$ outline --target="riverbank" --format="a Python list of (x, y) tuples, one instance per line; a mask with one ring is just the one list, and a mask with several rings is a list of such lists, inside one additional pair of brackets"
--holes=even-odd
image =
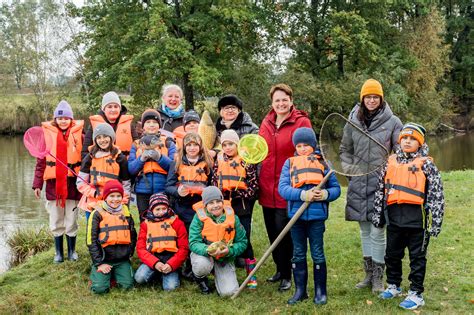
[[(270, 258), (258, 272), (258, 288), (256, 292), (247, 290), (235, 301), (218, 297), (216, 293), (206, 296), (199, 294), (195, 285), (185, 281), (176, 292), (163, 292), (159, 286), (154, 288), (140, 287), (126, 293), (114, 288), (110, 294), (103, 296), (93, 296), (87, 288), (90, 269), (90, 261), (85, 244), (85, 223), (82, 218), (78, 243), (80, 259), (77, 263), (66, 262), (57, 266), (52, 264), (53, 250), (36, 255), (20, 266), (14, 268), (0, 277), (0, 314), (23, 313), (141, 313), (216, 313), (311, 313), (315, 312), (334, 313), (364, 313), (377, 314), (394, 313), (407, 314), (397, 307), (399, 301), (381, 301), (368, 290), (356, 290), (352, 287), (363, 276), (357, 223), (344, 221), (344, 197), (331, 204), (330, 217), (326, 224), (325, 247), (328, 266), (328, 305), (319, 308), (315, 307), (311, 299), (292, 307), (286, 306), (286, 301), (294, 292), (278, 293), (276, 284), (270, 284), (263, 281), (274, 272), (274, 266)], [(474, 185), (474, 170), (443, 173), (447, 204), (443, 228), (439, 238), (430, 240), (425, 299), (427, 304), (422, 309), (422, 313), (464, 314), (472, 312), (474, 293), (474, 276), (472, 250), (474, 246), (474, 198), (472, 192)], [(268, 246), (260, 207), (255, 209), (252, 242), (259, 258)], [(403, 290), (407, 291), (408, 262), (405, 258)], [(244, 270), (238, 269), (239, 282), (245, 279)], [(309, 280), (309, 294), (313, 296), (313, 282)], [(134, 269), (139, 265), (135, 256), (133, 261)]]

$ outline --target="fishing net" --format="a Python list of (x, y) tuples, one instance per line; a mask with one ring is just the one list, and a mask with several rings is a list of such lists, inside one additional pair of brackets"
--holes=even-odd
[(23, 138), (23, 142), (25, 146), (28, 151), (33, 157), (41, 159), (45, 157), (49, 154), (49, 149), (47, 146), (44, 133), (42, 127), (36, 126), (28, 129), (25, 133)]
[(258, 135), (254, 134), (249, 134), (243, 136), (240, 140), (238, 146), (238, 151), (239, 155), (246, 163), (251, 164), (255, 164), (259, 163), (265, 159), (268, 153), (268, 146), (264, 138)]

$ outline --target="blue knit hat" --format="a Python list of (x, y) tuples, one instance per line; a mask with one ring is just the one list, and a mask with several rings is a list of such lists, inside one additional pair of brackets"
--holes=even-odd
[(61, 100), (58, 104), (54, 112), (54, 118), (64, 117), (68, 118), (73, 119), (73, 112), (69, 103), (64, 100)]
[(315, 151), (317, 147), (317, 141), (315, 133), (312, 128), (302, 127), (296, 130), (293, 135), (292, 140), (294, 146), (296, 147), (297, 144), (304, 143), (310, 145)]

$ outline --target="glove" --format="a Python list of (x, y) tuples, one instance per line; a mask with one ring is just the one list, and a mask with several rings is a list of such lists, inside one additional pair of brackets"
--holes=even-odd
[(150, 159), (151, 157), (152, 150), (146, 150), (141, 154), (140, 159), (143, 163), (144, 162)]
[(151, 151), (150, 156), (151, 159), (157, 162), (158, 162), (161, 157), (161, 153), (155, 150), (149, 150)]
[(303, 190), (300, 195), (300, 199), (305, 202), (311, 202), (313, 197), (310, 190)]

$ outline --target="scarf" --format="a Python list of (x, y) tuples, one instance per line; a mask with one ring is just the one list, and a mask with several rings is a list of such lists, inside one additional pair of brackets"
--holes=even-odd
[(184, 111), (182, 104), (180, 104), (177, 108), (173, 110), (164, 104), (163, 103), (161, 107), (162, 109), (162, 110), (168, 117), (173, 118), (177, 118), (183, 115)]
[(171, 208), (168, 208), (168, 212), (166, 212), (163, 216), (159, 217), (154, 215), (152, 210), (147, 210), (144, 215), (143, 217), (148, 220), (154, 222), (160, 222), (164, 220), (169, 218), (174, 215), (174, 213)]
[(122, 210), (122, 204), (120, 204), (117, 208), (113, 208), (108, 205), (107, 202), (104, 201), (103, 205), (103, 209), (112, 214), (117, 214), (121, 212)]
[(64, 209), (68, 193), (67, 181), (68, 169), (66, 166), (68, 162), (67, 158), (68, 144), (67, 140), (69, 136), (70, 128), (68, 128), (64, 133), (60, 129), (57, 135), (56, 148), (56, 205)]

